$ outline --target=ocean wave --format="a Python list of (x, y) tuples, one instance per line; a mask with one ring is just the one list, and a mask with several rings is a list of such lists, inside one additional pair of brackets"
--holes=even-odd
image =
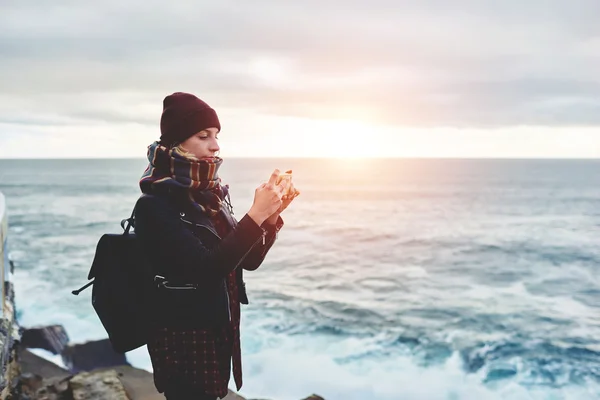
[[(409, 400), (469, 400), (473, 399), (496, 400), (504, 399), (541, 400), (570, 399), (587, 400), (600, 396), (600, 386), (593, 376), (581, 374), (580, 370), (563, 367), (570, 380), (561, 381), (554, 371), (547, 366), (532, 370), (518, 364), (491, 360), (473, 372), (464, 369), (465, 363), (460, 352), (453, 351), (446, 345), (438, 343), (427, 344), (429, 351), (404, 353), (383, 350), (367, 340), (360, 341), (355, 338), (343, 338), (326, 345), (317, 337), (292, 341), (285, 339), (277, 341), (277, 348), (264, 348), (245, 357), (248, 378), (241, 393), (257, 397), (279, 398), (283, 400), (298, 398), (308, 392), (318, 393), (329, 400), (367, 399), (390, 400), (404, 399)], [(408, 341), (413, 345), (421, 342), (413, 338)], [(554, 376), (553, 381), (547, 376)]]
[(517, 241), (500, 244), (484, 244), (470, 243), (464, 248), (457, 251), (464, 256), (487, 257), (492, 258), (496, 256), (526, 258), (536, 261), (546, 262), (555, 265), (559, 265), (580, 263), (595, 266), (600, 265), (600, 255), (589, 251), (579, 246), (554, 246), (538, 243), (516, 242)]
[[(483, 343), (461, 350), (460, 352), (466, 371), (474, 373), (484, 369), (486, 373), (485, 381), (492, 381), (507, 378), (519, 374), (519, 383), (525, 385), (539, 385), (549, 387), (561, 387), (571, 385), (579, 385), (591, 380), (600, 384), (600, 352), (581, 346), (559, 346), (547, 340), (524, 339), (520, 341), (502, 341), (494, 343)], [(509, 369), (515, 372), (510, 374), (499, 373), (495, 370), (497, 365), (502, 365), (501, 369), (505, 371)]]

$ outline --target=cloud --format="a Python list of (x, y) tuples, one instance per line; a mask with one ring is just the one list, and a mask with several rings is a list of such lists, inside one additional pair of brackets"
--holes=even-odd
[(583, 0), (568, 2), (557, 0), (518, 1), (432, 0), (416, 2), (389, 0), (353, 0), (286, 2), (270, 0), (205, 2), (185, 1), (169, 4), (153, 0), (122, 3), (113, 0), (91, 4), (72, 1), (3, 3), (0, 18), (0, 123), (70, 123), (74, 121), (157, 124), (163, 96), (178, 89), (196, 93), (218, 108), (241, 109), (263, 114), (317, 118), (357, 118), (374, 123), (420, 127), (440, 126), (470, 128), (530, 125), (567, 126), (598, 126), (600, 122), (600, 24), (600, 2)]

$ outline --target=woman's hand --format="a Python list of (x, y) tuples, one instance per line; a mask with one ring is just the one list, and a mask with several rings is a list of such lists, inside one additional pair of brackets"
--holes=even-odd
[(265, 220), (282, 208), (283, 203), (282, 199), (284, 187), (276, 184), (280, 172), (277, 168), (272, 174), (268, 182), (261, 184), (255, 191), (255, 195), (253, 204), (251, 208), (248, 212), (248, 216), (254, 220), (258, 225), (262, 225)]
[(288, 189), (287, 194), (286, 194), (282, 196), (282, 203), (280, 208), (277, 213), (280, 213), (286, 209), (296, 197), (300, 195), (300, 191), (297, 190), (294, 186), (293, 182), (290, 182), (289, 191)]

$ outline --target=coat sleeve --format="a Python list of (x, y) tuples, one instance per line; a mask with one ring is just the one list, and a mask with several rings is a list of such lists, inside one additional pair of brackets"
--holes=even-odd
[(242, 263), (242, 267), (246, 270), (252, 271), (258, 269), (264, 260), (266, 255), (277, 239), (278, 233), (284, 224), (283, 219), (279, 216), (275, 225), (270, 225), (265, 222), (262, 226), (266, 233), (263, 243), (262, 239), (259, 244), (255, 246)]
[(263, 229), (259, 226), (247, 215), (242, 218), (235, 230), (222, 239), (219, 244), (209, 249), (189, 230), (185, 228), (179, 218), (177, 211), (164, 200), (157, 196), (143, 196), (137, 201), (135, 213), (135, 231), (143, 250), (156, 267), (155, 271), (169, 271), (165, 275), (168, 279), (177, 280), (188, 283), (200, 283), (207, 280), (223, 278), (238, 267), (255, 246), (262, 242), (263, 236)]

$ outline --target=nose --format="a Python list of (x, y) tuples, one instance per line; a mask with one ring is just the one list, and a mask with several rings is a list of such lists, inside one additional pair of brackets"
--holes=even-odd
[(212, 153), (216, 153), (220, 151), (220, 147), (216, 139), (213, 138), (211, 141), (209, 149)]

